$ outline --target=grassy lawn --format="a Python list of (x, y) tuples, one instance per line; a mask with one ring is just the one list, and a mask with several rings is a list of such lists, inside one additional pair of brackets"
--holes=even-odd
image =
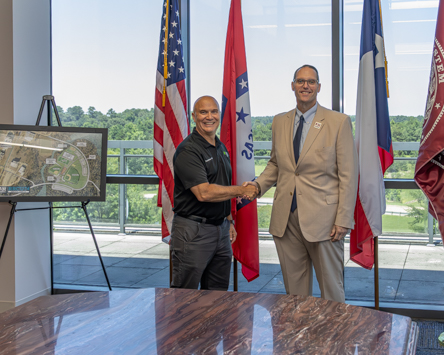
[(413, 221), (415, 219), (412, 217), (403, 216), (389, 215), (384, 215), (382, 216), (383, 224), (383, 233), (386, 234), (391, 232), (400, 233), (416, 233), (409, 227), (408, 223)]
[[(400, 216), (390, 215), (383, 215), (382, 219), (383, 221), (383, 234), (398, 233), (396, 234), (405, 233), (416, 233), (410, 229), (408, 223), (414, 219), (411, 217)], [(268, 228), (271, 212), (271, 205), (266, 206), (262, 206), (258, 207), (258, 212), (259, 228)]]

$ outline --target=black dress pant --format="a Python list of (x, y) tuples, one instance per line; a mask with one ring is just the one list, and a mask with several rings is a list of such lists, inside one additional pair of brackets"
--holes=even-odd
[(200, 283), (201, 289), (216, 290), (228, 290), (230, 274), (232, 255), (232, 250), (229, 235), (230, 223), (226, 219), (221, 225), (217, 226), (210, 224), (200, 223), (175, 215), (173, 220), (172, 227), (171, 241), (173, 273), (171, 287), (178, 288), (198, 289)]

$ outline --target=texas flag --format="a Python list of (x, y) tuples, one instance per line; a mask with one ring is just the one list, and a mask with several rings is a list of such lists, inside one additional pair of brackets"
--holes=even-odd
[[(232, 185), (239, 185), (246, 181), (252, 181), (255, 177), (255, 171), (249, 91), (242, 18), (240, 0), (232, 0), (230, 10), (226, 42), (224, 69), (222, 107), (221, 141), (225, 144), (230, 156), (232, 168)], [(259, 276), (259, 253), (257, 207), (256, 200), (251, 202), (240, 197), (232, 201), (232, 215), (236, 225), (237, 237), (236, 241), (233, 245), (233, 253), (235, 257), (242, 265), (242, 274), (250, 282)]]
[(359, 161), (359, 178), (358, 193), (354, 216), (355, 220), (355, 227), (350, 236), (350, 259), (365, 268), (372, 269), (374, 262), (374, 237), (382, 234), (382, 216), (385, 212), (385, 202), (384, 173), (393, 162), (393, 154), (387, 96), (387, 88), (384, 44), (379, 0), (364, 0), (364, 4), (362, 23), (356, 118), (355, 140)]

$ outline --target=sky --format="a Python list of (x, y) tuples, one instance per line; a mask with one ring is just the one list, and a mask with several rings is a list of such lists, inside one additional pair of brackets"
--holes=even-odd
[[(111, 108), (118, 112), (132, 108), (152, 108), (154, 104), (154, 89), (163, 1), (157, 0), (52, 0), (53, 92), (57, 105), (65, 109), (78, 105), (86, 111), (91, 105), (105, 114)], [(331, 108), (331, 0), (242, 0), (242, 5), (252, 116), (271, 116), (295, 107), (295, 98), (290, 86), (294, 70), (303, 64), (314, 64), (320, 72), (321, 90), (317, 100), (324, 106)], [(389, 107), (390, 115), (423, 115), (426, 101), (438, 4), (438, 0), (384, 0), (382, 11), (390, 90)], [(197, 97), (208, 94), (221, 99), (225, 40), (230, 0), (191, 0), (190, 9), (190, 72), (186, 74), (191, 80), (190, 98), (192, 103)], [(355, 115), (362, 10), (362, 0), (344, 0), (344, 71), (345, 113)]]

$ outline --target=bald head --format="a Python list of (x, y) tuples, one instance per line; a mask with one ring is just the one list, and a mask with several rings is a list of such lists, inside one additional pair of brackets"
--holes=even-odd
[(201, 103), (207, 101), (213, 101), (216, 105), (219, 110), (221, 110), (220, 109), (219, 105), (217, 101), (214, 97), (207, 95), (206, 95), (198, 98), (195, 102), (193, 106), (193, 112), (195, 112), (198, 108)]
[(203, 96), (195, 101), (192, 115), (193, 119), (196, 124), (196, 129), (200, 135), (204, 137), (207, 141), (214, 145), (215, 141), (216, 131), (219, 125), (220, 119), (220, 110), (218, 102), (213, 97), (209, 96)]

